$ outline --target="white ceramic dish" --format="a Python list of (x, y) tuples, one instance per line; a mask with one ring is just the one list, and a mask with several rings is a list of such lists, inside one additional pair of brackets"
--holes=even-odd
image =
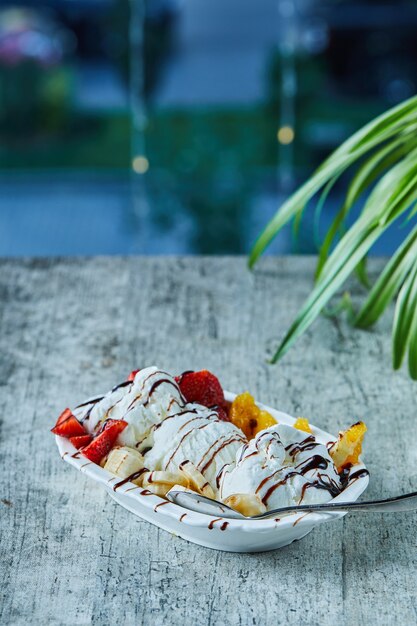
[[(62, 458), (95, 481), (101, 483), (112, 497), (121, 505), (136, 515), (179, 537), (206, 547), (231, 552), (257, 552), (277, 549), (303, 537), (319, 524), (343, 517), (343, 512), (290, 514), (279, 519), (257, 520), (238, 520), (217, 518), (191, 511), (167, 501), (129, 482), (122, 485), (115, 490), (114, 486), (120, 479), (92, 462), (81, 456), (67, 439), (56, 435), (56, 441)], [(355, 502), (368, 486), (369, 477), (365, 475), (355, 480), (337, 497), (332, 501)], [(258, 403), (259, 407), (267, 410), (281, 423), (293, 425), (295, 419), (288, 415)], [(319, 442), (325, 443), (336, 440), (333, 436), (312, 425), (313, 433)], [(236, 395), (225, 391), (225, 398), (231, 402)], [(354, 471), (365, 468), (364, 464), (359, 464), (354, 467)]]

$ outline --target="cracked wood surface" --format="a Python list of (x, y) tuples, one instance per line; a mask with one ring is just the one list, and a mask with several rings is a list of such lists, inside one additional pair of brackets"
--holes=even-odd
[(248, 555), (217, 552), (188, 543), (136, 518), (109, 498), (103, 489), (61, 461), (49, 430), (61, 410), (114, 385), (134, 368), (154, 364), (174, 372), (205, 367), (217, 373), (226, 388), (235, 391), (251, 390), (259, 400), (295, 415), (302, 414), (332, 433), (363, 417), (369, 430), (363, 454), (372, 476), (366, 496), (376, 499), (417, 489), (417, 447), (415, 443), (416, 386), (402, 373), (393, 374), (390, 368), (390, 315), (373, 332), (354, 331), (342, 322), (321, 318), (278, 365), (272, 368), (265, 360), (282, 336), (312, 286), (313, 258), (265, 258), (253, 274), (247, 272), (244, 258), (110, 258), (1, 261), (0, 282), (1, 357), (0, 361), (1, 427), (1, 587), (0, 624), (35, 624), (94, 625), (109, 624), (226, 626), (284, 624), (304, 625), (416, 624), (416, 514), (353, 516), (320, 526), (302, 540), (276, 552)]

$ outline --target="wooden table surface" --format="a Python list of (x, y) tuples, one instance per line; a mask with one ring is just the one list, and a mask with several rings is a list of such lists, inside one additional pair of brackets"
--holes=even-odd
[(363, 417), (369, 428), (363, 456), (372, 474), (367, 496), (375, 498), (417, 490), (416, 400), (417, 387), (404, 372), (394, 374), (390, 367), (390, 315), (372, 332), (353, 331), (344, 322), (321, 318), (277, 367), (265, 362), (312, 286), (313, 258), (264, 259), (253, 274), (248, 272), (243, 258), (101, 258), (78, 260), (2, 260), (0, 273), (1, 513), (1, 624), (64, 624), (70, 626), (89, 624), (187, 625), (305, 625), (417, 624), (417, 584), (416, 514), (352, 516), (320, 526), (304, 539), (278, 551), (260, 554), (224, 553), (196, 546), (138, 519), (109, 499), (104, 490), (61, 461), (49, 430), (61, 410), (114, 385), (134, 368), (155, 364), (170, 371), (207, 368), (217, 373), (226, 388), (239, 392), (250, 388), (258, 399), (292, 414), (302, 414), (332, 433)]

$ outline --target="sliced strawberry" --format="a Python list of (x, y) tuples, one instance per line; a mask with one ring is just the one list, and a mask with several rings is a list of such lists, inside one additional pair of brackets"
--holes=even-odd
[(81, 424), (71, 412), (70, 409), (65, 409), (58, 419), (55, 426), (51, 431), (55, 434), (68, 438), (76, 436), (86, 435), (86, 431), (82, 424)]
[(70, 436), (70, 441), (72, 445), (78, 449), (79, 449), (86, 446), (91, 442), (93, 438), (91, 434), (88, 434), (79, 436), (71, 437)]
[(93, 440), (89, 445), (82, 449), (81, 453), (92, 462), (99, 464), (102, 458), (108, 454), (113, 446), (119, 434), (123, 431), (127, 424), (124, 420), (108, 420), (103, 429)]
[(195, 372), (186, 372), (176, 379), (178, 383), (182, 393), (188, 402), (196, 402), (205, 406), (210, 407), (218, 405), (221, 406), (224, 404), (224, 394), (220, 383), (217, 377), (207, 370)]
[(72, 413), (70, 409), (68, 408), (66, 408), (61, 414), (58, 419), (55, 426), (57, 426), (63, 422), (70, 417), (71, 417)]
[(140, 370), (141, 369), (136, 369), (138, 370), (133, 370), (129, 375), (127, 379), (127, 381), (133, 381), (136, 375)]

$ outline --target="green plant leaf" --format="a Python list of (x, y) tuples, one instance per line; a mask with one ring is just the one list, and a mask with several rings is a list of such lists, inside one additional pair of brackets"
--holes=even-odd
[[(358, 233), (357, 240), (353, 243), (351, 253), (344, 263), (338, 263), (333, 272), (324, 280), (318, 283), (303, 306), (296, 319), (290, 328), (274, 356), (272, 362), (274, 363), (282, 357), (299, 337), (311, 324), (315, 320), (329, 300), (334, 294), (343, 284), (349, 275), (354, 269), (359, 261), (369, 249), (380, 235), (385, 227), (378, 225), (368, 229), (368, 231)], [(329, 260), (334, 256), (338, 255), (337, 247)]]
[(408, 367), (410, 375), (413, 380), (417, 380), (417, 308), (414, 313), (414, 316), (411, 328), (410, 333), (408, 344)]
[[(334, 184), (346, 170), (355, 164), (359, 165), (347, 191), (346, 196), (326, 235), (320, 248), (314, 288), (281, 343), (272, 361), (280, 359), (323, 310), (328, 316), (344, 310), (352, 317), (353, 309), (349, 295), (345, 293), (339, 304), (332, 308), (327, 306), (330, 299), (341, 288), (348, 277), (355, 272), (362, 283), (370, 287), (366, 266), (367, 254), (374, 244), (395, 221), (403, 217), (405, 226), (417, 216), (417, 95), (375, 119), (346, 140), (280, 208), (255, 243), (249, 261), (251, 267), (283, 226), (292, 218), (298, 224), (309, 201), (321, 191), (315, 213), (315, 228), (316, 236), (323, 205)], [(398, 292), (393, 327), (393, 367), (399, 368), (408, 349), (408, 364), (410, 376), (417, 380), (417, 223), (381, 272), (354, 321), (358, 327), (368, 327), (376, 321)], [(350, 228), (346, 230), (347, 217), (360, 198), (368, 193), (359, 216)], [(340, 239), (331, 253), (336, 238)]]
[(330, 192), (334, 185), (337, 181), (338, 177), (335, 177), (329, 181), (321, 193), (316, 206), (314, 214), (314, 237), (316, 248), (320, 249), (321, 245), (320, 243), (319, 226), (322, 211), (325, 203)]
[(323, 267), (318, 284), (334, 271), (335, 264), (343, 265), (350, 254), (352, 242), (356, 240), (360, 232), (365, 230), (373, 224), (387, 225), (391, 223), (404, 212), (417, 197), (417, 163), (408, 156), (382, 177), (368, 198), (361, 214), (339, 243), (334, 252), (337, 250), (337, 256), (333, 253)]
[[(407, 208), (417, 196), (417, 175), (413, 186), (409, 175), (415, 166), (410, 159), (408, 163), (403, 161), (397, 166), (397, 175), (405, 176), (407, 180), (406, 193), (391, 170), (381, 179), (368, 199), (363, 211), (357, 220), (340, 241), (324, 266), (319, 280), (278, 349), (271, 362), (279, 360), (296, 340), (307, 329), (320, 313), (329, 300), (342, 285), (350, 274), (380, 236)], [(387, 180), (395, 183), (393, 189), (389, 195), (386, 191)]]
[[(406, 219), (406, 223), (408, 223), (417, 213), (417, 201), (412, 207)], [(405, 225), (404, 223), (403, 226)]]
[[(408, 133), (401, 136), (396, 140), (385, 145), (374, 154), (363, 164), (358, 169), (348, 188), (345, 200), (340, 210), (332, 223), (320, 248), (316, 271), (316, 281), (320, 276), (321, 271), (328, 257), (331, 246), (337, 234), (341, 229), (350, 210), (362, 194), (376, 179), (385, 169), (394, 163), (401, 157), (408, 153), (411, 149), (417, 146), (417, 133), (411, 133), (411, 138)], [(369, 282), (359, 269), (358, 277), (365, 286), (369, 286)]]
[(323, 310), (323, 314), (325, 317), (332, 318), (337, 316), (342, 312), (346, 313), (349, 320), (353, 320), (354, 316), (354, 311), (351, 297), (349, 292), (345, 291), (342, 297), (336, 305), (332, 307), (325, 307)]
[(365, 255), (359, 262), (355, 269), (355, 272), (359, 281), (364, 287), (368, 289), (372, 286), (368, 275), (367, 268), (367, 258)]
[(366, 300), (354, 321), (354, 325), (361, 328), (366, 328), (374, 324), (386, 308), (398, 291), (417, 257), (417, 225), (415, 227), (388, 262), (370, 292)]
[(259, 237), (252, 250), (249, 260), (249, 266), (253, 267), (258, 258), (283, 226), (300, 212), (304, 210), (306, 203), (330, 180), (337, 177), (351, 165), (369, 151), (393, 137), (397, 137), (402, 131), (406, 131), (409, 126), (417, 121), (417, 95), (380, 116), (358, 131), (341, 145), (317, 170), (315, 174), (284, 203)]
[(398, 295), (395, 311), (393, 326), (393, 369), (400, 369), (407, 347), (409, 338), (417, 308), (417, 262), (415, 261)]

